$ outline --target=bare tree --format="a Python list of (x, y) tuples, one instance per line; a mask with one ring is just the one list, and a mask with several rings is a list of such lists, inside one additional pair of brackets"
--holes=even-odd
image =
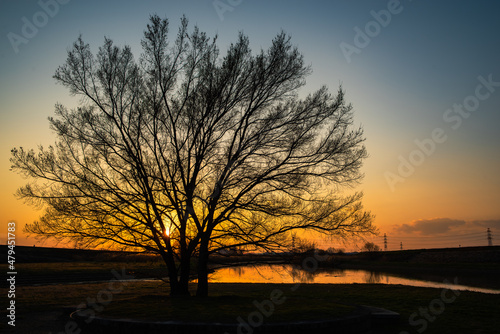
[(75, 241), (86, 247), (117, 245), (156, 252), (161, 255), (167, 266), (172, 294), (187, 295), (192, 259), (197, 260), (198, 296), (206, 296), (208, 292), (208, 261), (210, 254), (230, 247), (280, 249), (293, 231), (308, 230), (345, 236), (374, 231), (371, 215), (362, 209), (360, 193), (341, 197), (339, 186), (352, 184), (360, 179), (359, 169), (366, 154), (362, 129), (352, 129), (352, 107), (345, 102), (343, 89), (333, 96), (324, 87), (300, 100), (297, 93), (310, 69), (304, 65), (303, 57), (285, 33), (278, 33), (268, 50), (252, 55), (247, 37), (240, 33), (236, 43), (230, 45), (224, 57), (220, 56), (216, 42), (196, 27), (189, 32), (187, 18), (182, 18), (177, 36), (171, 45), (168, 37), (168, 21), (154, 15), (147, 26), (142, 43), (143, 53), (137, 63), (129, 47), (117, 47), (107, 37), (95, 56), (80, 36), (69, 52), (66, 63), (57, 69), (54, 78), (73, 94), (82, 97), (80, 107), (70, 110), (59, 104), (55, 108), (56, 117), (48, 119), (58, 138), (54, 146), (28, 151), (18, 148), (12, 150), (12, 169), (37, 181), (19, 189), (18, 196), (45, 206), (45, 213), (37, 222), (27, 225), (26, 231), (41, 236)]
[(366, 242), (361, 249), (362, 251), (371, 252), (377, 252), (381, 250), (381, 248), (379, 246), (372, 242)]

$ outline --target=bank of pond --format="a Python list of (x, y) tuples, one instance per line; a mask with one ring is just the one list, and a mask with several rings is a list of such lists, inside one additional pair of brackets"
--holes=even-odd
[(404, 275), (377, 271), (357, 269), (318, 268), (313, 266), (306, 268), (288, 264), (262, 264), (260, 265), (249, 265), (216, 269), (210, 276), (210, 282), (215, 283), (281, 283), (286, 284), (295, 283), (308, 284), (312, 283), (329, 284), (350, 284), (354, 283), (361, 284), (377, 284), (400, 285), (421, 287), (442, 288), (451, 288), (455, 290), (465, 290), (493, 294), (500, 294), (500, 289), (494, 288), (495, 277), (491, 277), (492, 283), (489, 287), (479, 271), (477, 274), (478, 284), (475, 284), (469, 275), (465, 280), (468, 284), (463, 283), (461, 277), (457, 275), (430, 275), (426, 278), (411, 277), (408, 273)]

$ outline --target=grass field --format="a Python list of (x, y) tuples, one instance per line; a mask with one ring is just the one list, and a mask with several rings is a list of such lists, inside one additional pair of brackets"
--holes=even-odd
[(457, 296), (452, 292), (439, 289), (373, 284), (343, 284), (339, 285), (307, 284), (296, 285), (278, 284), (210, 284), (210, 298), (201, 301), (193, 297), (187, 300), (171, 299), (168, 295), (168, 288), (163, 282), (134, 282), (116, 283), (110, 291), (110, 283), (88, 284), (69, 284), (19, 287), (16, 292), (16, 333), (45, 333), (62, 331), (68, 321), (61, 310), (65, 306), (94, 302), (93, 308), (96, 314), (113, 317), (128, 317), (159, 320), (210, 321), (235, 322), (238, 315), (243, 318), (256, 309), (255, 304), (271, 298), (273, 292), (282, 291), (273, 313), (266, 321), (314, 319), (345, 314), (353, 310), (346, 305), (371, 305), (385, 308), (401, 313), (401, 321), (399, 325), (386, 328), (386, 333), (398, 333), (405, 331), (412, 333), (458, 333), (497, 333), (500, 327), (499, 310), (500, 296), (462, 291)]
[[(192, 298), (184, 300), (170, 298), (167, 284), (160, 281), (139, 281), (117, 282), (113, 280), (116, 273), (137, 278), (164, 277), (166, 273), (163, 263), (144, 256), (140, 261), (134, 256), (130, 262), (128, 255), (115, 262), (115, 255), (104, 254), (110, 261), (97, 261), (90, 259), (103, 254), (89, 251), (92, 256), (77, 262), (74, 257), (82, 252), (70, 250), (66, 262), (40, 263), (16, 263), (17, 276), (16, 297), (16, 328), (7, 327), (6, 307), (1, 307), (0, 316), (5, 320), (0, 323), (0, 332), (42, 334), (64, 332), (69, 322), (67, 307), (88, 304), (95, 315), (113, 317), (127, 317), (140, 319), (229, 322), (236, 323), (238, 317), (244, 318), (257, 309), (256, 305), (270, 299), (276, 291), (281, 293), (267, 322), (316, 319), (340, 316), (353, 310), (352, 305), (370, 305), (384, 308), (400, 313), (401, 323), (384, 329), (383, 333), (500, 333), (500, 295), (494, 295), (463, 291), (455, 293), (449, 290), (378, 284), (234, 284), (210, 283), (210, 297), (203, 300)], [(467, 277), (484, 279), (485, 287), (494, 288), (498, 286), (499, 263), (497, 259), (498, 249), (480, 251), (490, 255), (491, 259), (486, 263), (462, 256), (469, 253), (459, 250), (456, 257), (442, 262), (425, 262), (439, 254), (448, 256), (449, 250), (443, 253), (429, 251), (421, 261), (415, 261), (415, 252), (393, 252), (380, 259), (350, 257), (340, 262), (346, 267), (416, 273), (438, 273), (450, 278), (460, 274), (460, 283), (464, 284)], [(53, 259), (60, 259), (59, 250), (45, 250)], [(0, 298), (3, 306), (8, 304), (7, 295), (3, 294)], [(71, 282), (88, 281), (81, 284), (67, 284)], [(25, 249), (30, 254), (40, 250)], [(90, 283), (89, 281), (101, 281), (105, 283)], [(1, 269), (7, 272), (6, 265)], [(465, 261), (459, 264), (458, 259)]]

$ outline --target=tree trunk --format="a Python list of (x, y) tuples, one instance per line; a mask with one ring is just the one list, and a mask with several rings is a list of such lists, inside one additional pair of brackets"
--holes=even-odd
[(179, 278), (178, 289), (180, 294), (179, 295), (189, 296), (190, 295), (189, 290), (189, 285), (191, 261), (191, 257), (186, 255), (182, 256), (181, 255), (180, 273)]
[(170, 296), (189, 296), (188, 286), (187, 282), (184, 284), (177, 274), (177, 267), (176, 269), (175, 261), (164, 252), (162, 252), (161, 255), (167, 267), (169, 279), (170, 291)]
[(171, 291), (170, 292), (170, 296), (175, 297), (189, 297), (190, 295), (188, 288), (188, 283), (184, 284), (184, 282), (178, 281), (172, 282), (172, 279), (170, 282), (170, 287)]
[(199, 256), (197, 272), (198, 278), (197, 292), (196, 295), (198, 297), (207, 297), (208, 295), (208, 242), (201, 241), (200, 248)]

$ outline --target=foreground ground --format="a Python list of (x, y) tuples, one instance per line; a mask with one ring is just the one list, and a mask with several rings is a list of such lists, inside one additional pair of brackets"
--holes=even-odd
[[(329, 312), (341, 314), (352, 310), (344, 304), (371, 305), (385, 308), (401, 313), (401, 320), (399, 324), (385, 329), (383, 333), (398, 333), (405, 331), (412, 333), (496, 333), (500, 330), (499, 308), (500, 296), (462, 291), (456, 292), (449, 290), (375, 284), (342, 284), (338, 285), (308, 284), (212, 284), (210, 299), (199, 303), (195, 297), (188, 301), (171, 301), (168, 296), (168, 288), (164, 283), (155, 281), (145, 282), (111, 282), (106, 283), (80, 284), (65, 284), (38, 286), (20, 286), (16, 292), (16, 324), (15, 331), (11, 331), (3, 320), (1, 332), (28, 333), (38, 334), (45, 333), (65, 333), (65, 328), (72, 328), (72, 333), (79, 333), (71, 325), (64, 311), (65, 306), (87, 303), (91, 305), (91, 309), (96, 315), (121, 316), (159, 320), (182, 319), (188, 321), (211, 321), (237, 322), (237, 317), (247, 318), (249, 314), (257, 309), (256, 304), (271, 298), (273, 293), (281, 293), (272, 315), (265, 318), (268, 322), (292, 319), (300, 320), (301, 314), (306, 318), (312, 319), (317, 316), (328, 316)], [(6, 319), (4, 311), (1, 318)]]
[[(115, 278), (154, 278), (167, 276), (163, 264), (147, 256), (138, 256), (122, 255), (110, 252), (71, 250), (20, 248), (19, 259), (26, 263), (16, 263), (16, 328), (7, 325), (6, 307), (2, 306), (0, 313), (3, 320), (0, 324), (0, 332), (25, 333), (84, 333), (73, 327), (68, 317), (69, 306), (90, 305), (89, 320), (93, 315), (118, 316), (156, 320), (212, 321), (237, 322), (238, 317), (244, 318), (258, 309), (256, 305), (270, 298), (273, 291), (282, 291), (283, 303), (275, 304), (272, 314), (266, 317), (266, 322), (313, 319), (343, 314), (352, 310), (348, 305), (370, 305), (386, 308), (402, 314), (400, 324), (383, 329), (383, 333), (500, 333), (500, 295), (495, 295), (438, 289), (376, 284), (210, 284), (210, 298), (200, 302), (194, 298), (186, 301), (172, 300), (168, 297), (168, 286), (160, 281), (137, 281), (117, 282)], [(438, 275), (452, 281), (454, 277), (459, 276), (461, 285), (469, 278), (475, 280), (473, 285), (494, 288), (499, 288), (500, 260), (500, 247), (461, 250), (432, 250), (362, 254), (354, 256), (334, 256), (319, 264), (326, 267), (356, 268), (409, 274), (416, 277), (420, 275)], [(1, 305), (7, 305), (8, 301), (6, 293), (0, 297)], [(8, 267), (1, 267), (6, 273)], [(271, 258), (265, 261), (275, 261)]]

